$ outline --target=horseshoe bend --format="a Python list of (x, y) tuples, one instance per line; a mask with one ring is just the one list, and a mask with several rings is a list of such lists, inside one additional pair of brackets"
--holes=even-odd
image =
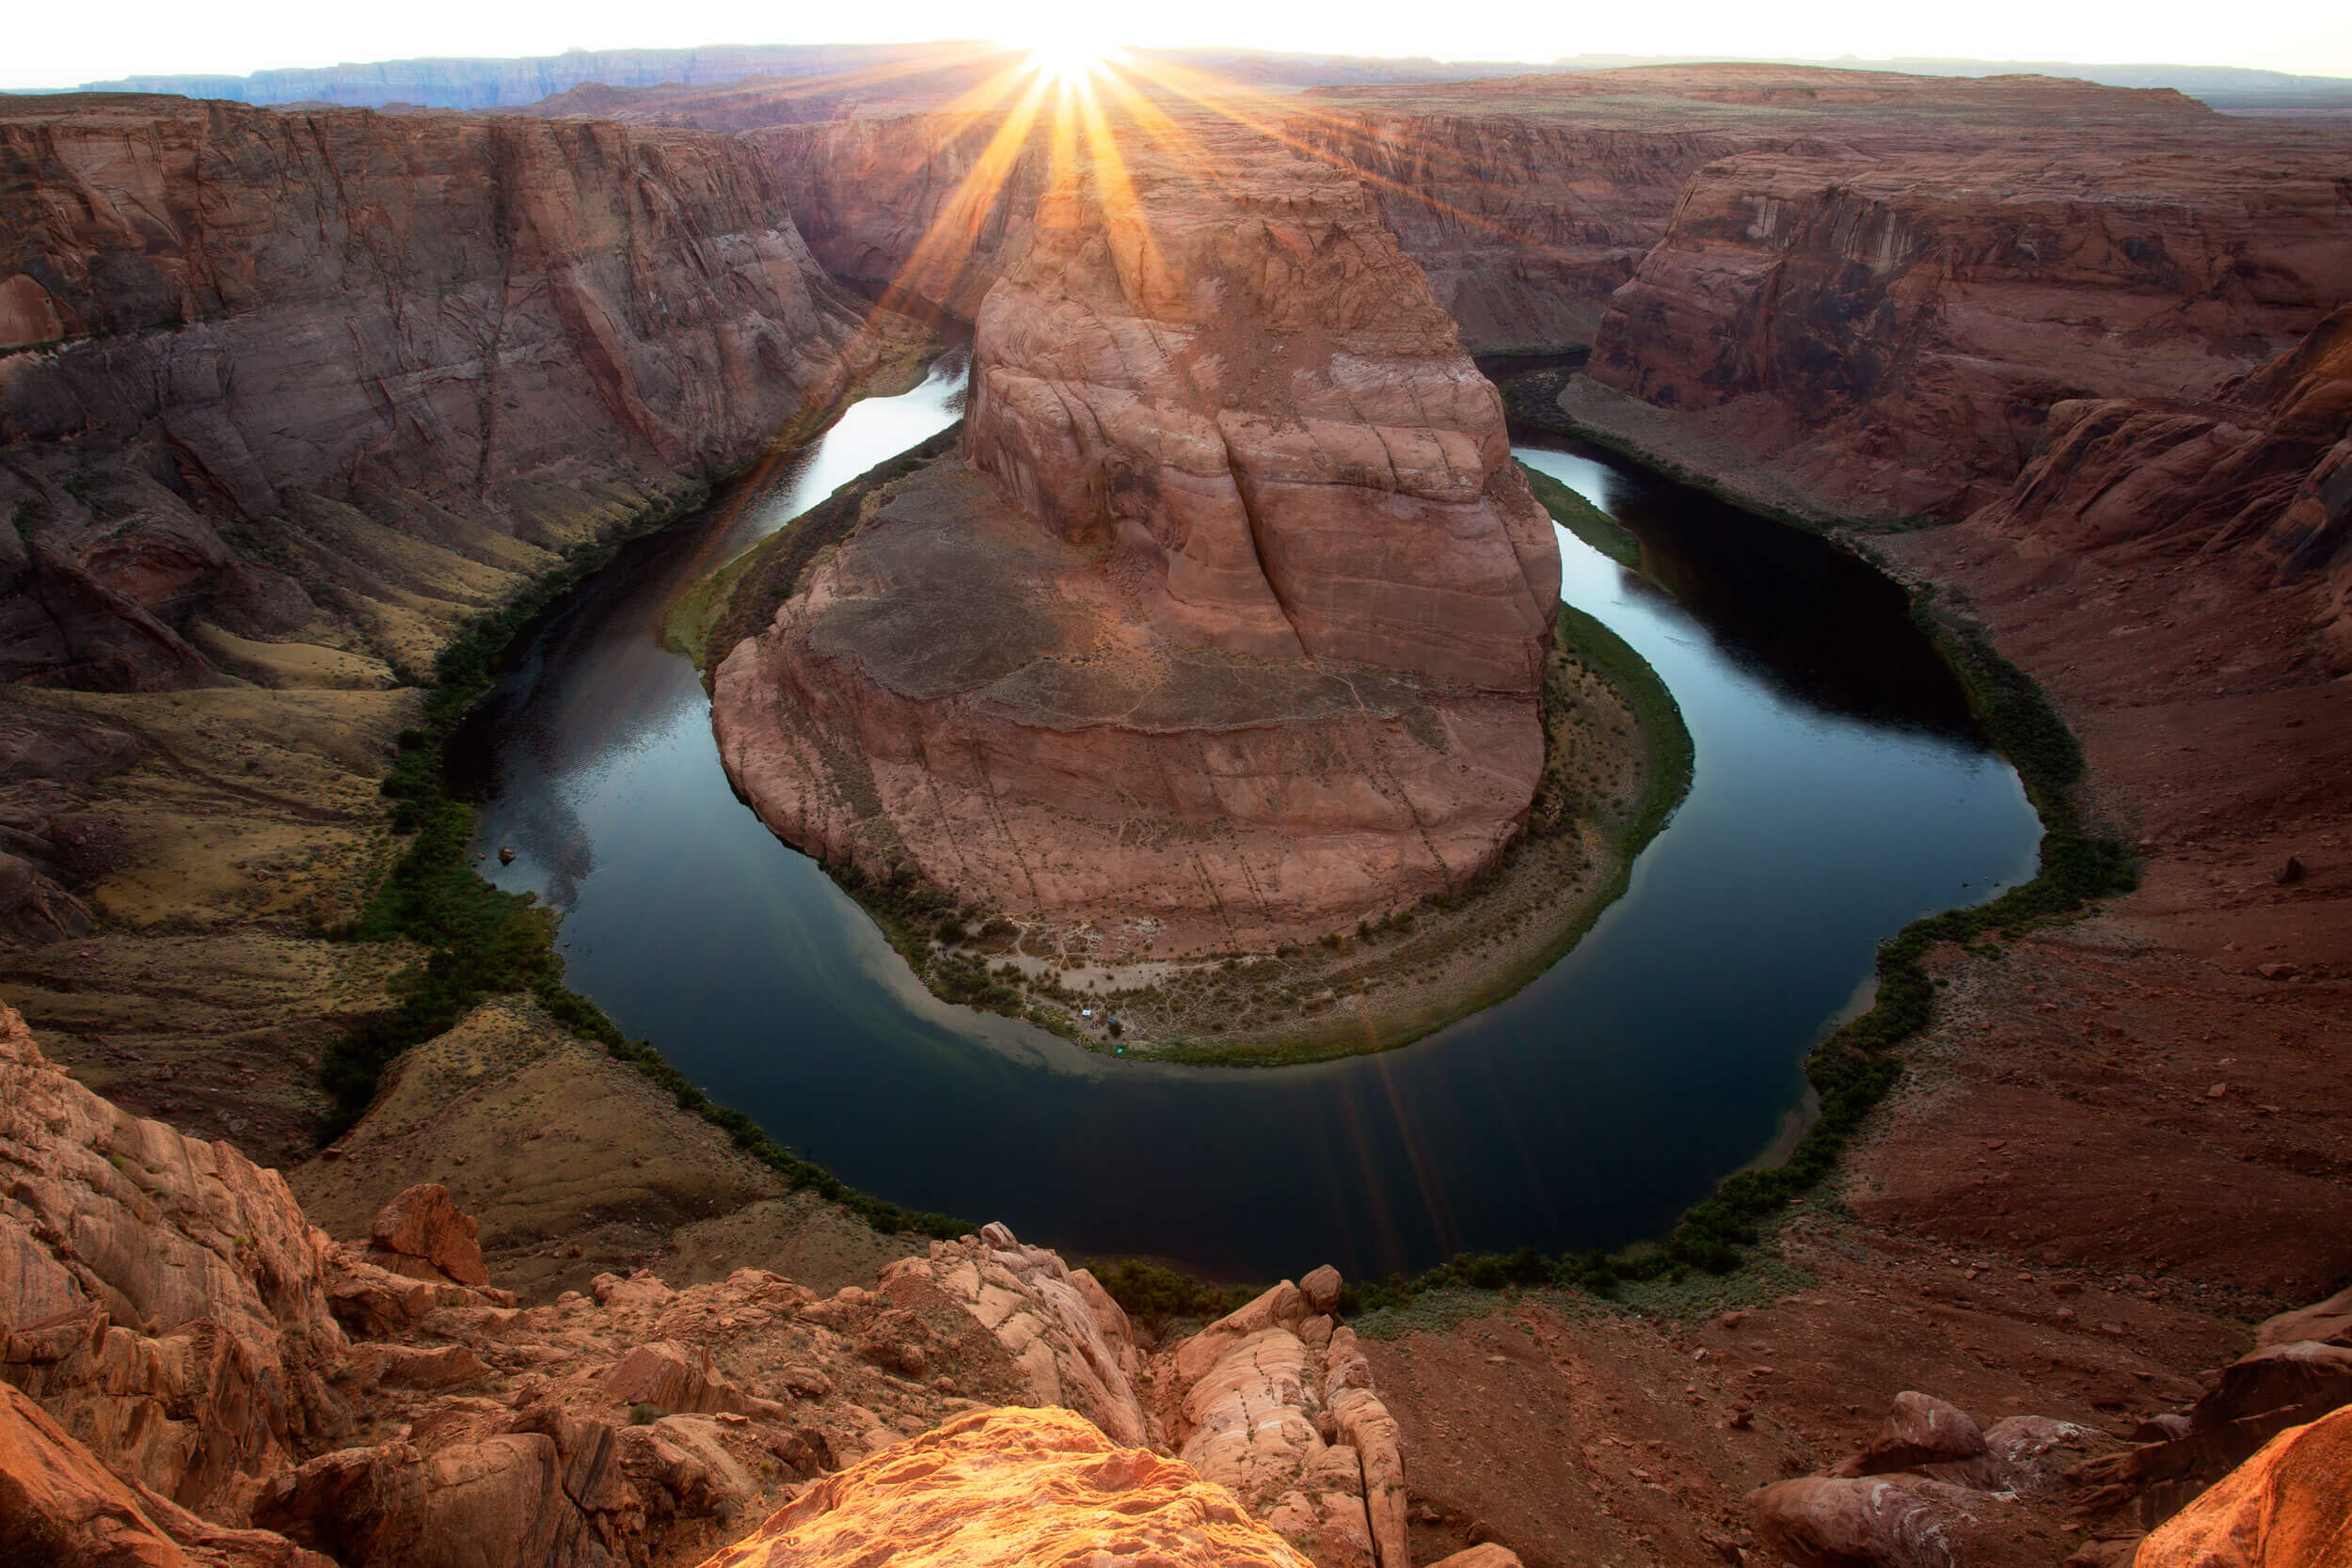
[(795, 845), (882, 876), (898, 864), (992, 911), (1092, 927), (1109, 953), (1272, 950), (1460, 891), (1486, 874), (1523, 826), (1546, 761), (1539, 705), (1561, 568), (1549, 521), (1511, 460), (1501, 402), (1356, 181), (1266, 139), (1230, 132), (1204, 145), (1121, 158), (1115, 204), (1096, 165), (1045, 194), (1026, 257), (991, 291), (976, 327), (969, 408), (957, 448), (863, 500), (854, 532), (799, 579), (759, 634), (724, 653), (714, 675), (714, 724), (730, 775), (769, 825)]
[[(13, 26), (0, 126), (0, 1552), (5, 1568), (868, 1568), (930, 1563), (1415, 1568), (2346, 1568), (2352, 1553), (2352, 17), (2249, 0), (2228, 22), (2144, 8), (2130, 46), (2194, 64), (1991, 63), (2028, 49), (2120, 49), (2073, 13), (1830, 5), (1757, 16), (1800, 57), (1898, 37), (1934, 55), (1829, 65), (1570, 54), (1740, 42), (1704, 8), (1507, 16), (1509, 61), (1090, 44), (1077, 7), (1030, 43), (643, 47), (485, 60), (427, 9), (370, 14), (418, 57), (227, 75), (120, 75), (194, 58), (153, 0)], [(228, 62), (348, 55), (341, 12), (199, 16)], [(1167, 24), (1349, 47), (1383, 15), (1223, 17)], [(1400, 22), (1434, 55), (1489, 16)], [(690, 4), (630, 24), (671, 44), (706, 24)]]

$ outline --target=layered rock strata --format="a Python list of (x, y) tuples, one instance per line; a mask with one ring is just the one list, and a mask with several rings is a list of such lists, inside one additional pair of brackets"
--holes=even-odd
[[(1465, 347), (1479, 355), (1550, 354), (1592, 344), (1613, 293), (1629, 280), (1666, 229), (1682, 188), (1694, 169), (1744, 145), (1728, 128), (1598, 127), (1499, 114), (1383, 113), (1368, 109), (1289, 117), (1284, 129), (1296, 141), (1362, 177), (1386, 226), (1427, 274), (1436, 296), (1456, 323)], [(1382, 93), (1359, 95), (1376, 105)]]
[(975, 320), (990, 287), (1025, 255), (1036, 208), (1048, 183), (1047, 131), (1033, 119), (998, 110), (991, 113), (840, 119), (816, 124), (781, 126), (747, 134), (782, 183), (810, 252), (828, 271)]
[(330, 1380), (347, 1347), (328, 1297), (325, 1237), (310, 1227), (278, 1174), (257, 1168), (226, 1144), (200, 1142), (117, 1110), (47, 1062), (14, 1010), (0, 1008), (0, 1372), (117, 1475), (192, 1511), (238, 1513), (263, 1480), (351, 1428), (349, 1403)]
[(1970, 526), (2040, 555), (2125, 552), (2201, 559), (2215, 572), (2241, 558), (2275, 587), (2312, 581), (2325, 585), (2324, 615), (2339, 664), (2352, 659), (2352, 305), (2333, 311), (2294, 349), (2197, 401), (2081, 400), (2052, 408), (2045, 445), (2005, 495), (1972, 518)]
[(730, 138), (588, 123), (388, 118), (358, 110), (284, 115), (230, 104), (124, 96), (13, 100), (0, 119), (0, 502), (16, 523), (0, 533), (0, 676), (123, 689), (188, 685), (210, 676), (207, 640), (313, 640), (421, 663), (436, 601), (484, 602), (492, 578), (540, 560), (737, 465), (841, 391), (859, 311), (811, 262), (763, 161)]
[[(2035, 148), (1884, 156), (1744, 154), (1708, 165), (1686, 187), (1668, 232), (1610, 302), (1586, 371), (1594, 385), (1682, 417), (1677, 454), (1707, 469), (1758, 465), (1819, 510), (1870, 518), (1956, 518), (1998, 497), (2038, 448), (2054, 405), (2083, 397), (2202, 398), (2251, 365), (2286, 350), (2352, 291), (2352, 247), (2338, 187), (2344, 147), (2217, 134), (2197, 150), (2076, 140)], [(1585, 422), (1609, 426), (1605, 407), (1570, 406)]]
[(1142, 147), (1062, 172), (1020, 264), (991, 291), (980, 316), (964, 451), (872, 494), (846, 543), (796, 584), (763, 634), (728, 652), (714, 676), (714, 726), (737, 788), (789, 841), (879, 875), (905, 866), (964, 897), (1026, 916), (1086, 923), (1169, 948), (1271, 946), (1462, 885), (1488, 866), (1519, 828), (1543, 763), (1536, 701), (1560, 571), (1549, 523), (1510, 461), (1499, 402), (1354, 181), (1237, 131), (1186, 155)]

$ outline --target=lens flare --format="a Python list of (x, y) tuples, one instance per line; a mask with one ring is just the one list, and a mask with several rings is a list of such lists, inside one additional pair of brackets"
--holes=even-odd
[(1105, 67), (1116, 55), (1116, 47), (1102, 40), (1066, 32), (1027, 41), (1029, 69), (1048, 79), (1062, 83), (1074, 83), (1089, 79)]

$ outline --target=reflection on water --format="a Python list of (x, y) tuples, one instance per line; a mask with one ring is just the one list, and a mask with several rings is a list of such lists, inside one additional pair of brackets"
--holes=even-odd
[(1905, 617), (1900, 594), (1816, 540), (1760, 523), (1597, 455), (1530, 450), (1521, 455), (1597, 500), (1643, 536), (1665, 592), (1563, 535), (1566, 597), (1613, 626), (1656, 665), (1683, 705), (1697, 749), (1692, 794), (1636, 866), (1630, 890), (1572, 954), (1509, 1001), (1406, 1050), (1307, 1069), (1200, 1070), (1107, 1061), (1029, 1026), (944, 1006), (922, 990), (864, 916), (813, 863), (777, 843), (733, 797), (711, 746), (707, 701), (690, 665), (654, 641), (662, 609), (703, 573), (851, 477), (952, 420), (959, 364), (905, 397), (858, 404), (787, 479), (728, 500), (630, 553), (528, 638), (498, 692), (455, 748), (461, 784), (481, 802), (481, 846), (519, 852), (493, 879), (561, 902), (569, 979), (719, 1099), (855, 1184), (905, 1204), (990, 1219), (1073, 1252), (1149, 1252), (1230, 1277), (1270, 1277), (1328, 1260), (1358, 1275), (1417, 1268), (1458, 1249), (1615, 1245), (1648, 1235), (1771, 1142), (1804, 1092), (1800, 1058), (1868, 974), (1875, 943), (1909, 919), (2029, 876), (2037, 826), (2012, 772), (1969, 730), (1957, 689)]

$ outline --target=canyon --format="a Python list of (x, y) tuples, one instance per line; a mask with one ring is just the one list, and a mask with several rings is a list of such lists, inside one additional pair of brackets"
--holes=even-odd
[[(2207, 1563), (2249, 1518), (2280, 1521), (2269, 1561), (2325, 1560), (2325, 1498), (2296, 1515), (2342, 1437), (2344, 1303), (2284, 1319), (2352, 1276), (2343, 1210), (2346, 951), (2343, 699), (2347, 146), (2341, 130), (2227, 120), (2172, 94), (1740, 66), (1315, 92), (1204, 117), (1126, 162), (1140, 217), (1125, 224), (1009, 118), (877, 116), (801, 125), (736, 104), (738, 136), (597, 119), (267, 111), (127, 98), (0, 102), (13, 254), (0, 264), (0, 492), (9, 503), (6, 989), (98, 1101), (8, 1032), (10, 1132), (5, 1506), (167, 1539), (145, 1560), (389, 1560), (454, 1521), (518, 1554), (787, 1561), (810, 1529), (842, 1554), (912, 1520), (992, 1516), (1009, 1474), (1126, 1489), (1263, 1561), (1584, 1560), (1910, 1562), (1941, 1531), (1987, 1562)], [(1589, 354), (1585, 372), (1506, 384), (1510, 416), (1613, 445), (1836, 536), (1958, 612), (2038, 682), (2080, 737), (2090, 799), (2137, 849), (2142, 884), (2086, 917), (1931, 954), (1935, 1016), (1860, 1143), (1736, 1275), (1600, 1301), (1574, 1290), (1461, 1295), (1342, 1338), (1311, 1277), (1148, 1348), (1061, 1260), (995, 1231), (922, 1250), (781, 1181), (524, 996), (489, 1004), (411, 1055), (332, 1158), (308, 1158), (317, 1052), (386, 1003), (392, 956), (314, 934), (356, 911), (393, 844), (374, 783), (420, 711), (417, 673), (474, 610), (807, 429), (921, 342), (834, 276), (978, 320), (980, 372), (961, 447), (900, 476), (721, 676), (722, 735), (753, 736), (787, 692), (897, 767), (881, 819), (825, 800), (809, 762), (731, 757), (790, 832), (855, 858), (854, 821), (937, 858), (986, 842), (950, 811), (907, 806), (933, 777), (984, 795), (945, 737), (1012, 750), (1082, 807), (1169, 736), (1222, 733), (1196, 709), (1115, 768), (1050, 749), (1104, 695), (1279, 683), (1296, 736), (1457, 816), (1429, 863), (1473, 864), (1527, 806), (1545, 569), (1474, 353)], [(1408, 627), (1315, 591), (1336, 568), (1323, 524), (1376, 496), (1382, 529), (1446, 546), (1367, 563), (1461, 609)], [(490, 1286), (360, 1236), (411, 1187), (440, 1184), (484, 1222)], [(1240, 934), (1168, 893), (1155, 916), (1203, 940), (1316, 930), (1370, 891), (1308, 875)], [(1324, 658), (1381, 671), (1371, 704), (1304, 684)], [(970, 644), (938, 611), (980, 580), (1003, 589)], [(1031, 678), (1078, 670), (1057, 709), (991, 666), (1010, 646)], [(1290, 416), (1329, 417), (1346, 440), (1307, 451), (1276, 438)], [(1251, 173), (1229, 192), (1188, 184), (1187, 146)], [(1280, 1414), (1263, 1454), (1236, 1436), (1271, 1386)], [(958, 874), (1041, 903), (1017, 863)], [(1403, 818), (1315, 814), (1393, 847)], [(290, 1174), (171, 1130), (203, 1121)], [(1104, 896), (1091, 849), (1058, 896)]]

